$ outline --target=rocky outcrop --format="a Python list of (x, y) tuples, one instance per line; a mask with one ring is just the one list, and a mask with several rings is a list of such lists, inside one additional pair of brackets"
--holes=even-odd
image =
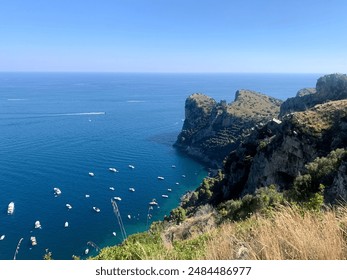
[[(294, 113), (284, 118), (282, 123), (270, 122), (250, 135), (240, 146), (229, 155), (225, 165), (226, 182), (222, 190), (224, 199), (239, 197), (248, 193), (253, 193), (258, 188), (275, 184), (280, 191), (291, 187), (295, 178), (306, 171), (306, 165), (318, 157), (325, 157), (332, 151), (338, 148), (347, 148), (347, 100), (340, 100), (317, 105), (309, 110)], [(339, 198), (347, 200), (347, 183), (346, 163), (342, 163), (332, 184), (326, 188), (327, 200), (332, 201)]]
[(201, 160), (212, 166), (220, 166), (224, 158), (234, 149), (239, 145), (243, 138), (250, 134), (254, 126), (262, 125), (273, 118), (278, 115), (281, 101), (257, 92), (246, 90), (240, 90), (236, 92), (234, 102), (229, 104), (225, 101), (217, 102), (213, 99), (203, 94), (194, 94), (188, 97), (185, 104), (185, 119), (182, 130), (177, 139), (175, 146), (192, 156)]
[(343, 74), (331, 74), (319, 78), (316, 84), (316, 88), (306, 88), (299, 91), (295, 97), (287, 99), (281, 106), (280, 113), (280, 118), (292, 112), (303, 111), (310, 108), (316, 105), (331, 101), (344, 99), (347, 98), (347, 75)]

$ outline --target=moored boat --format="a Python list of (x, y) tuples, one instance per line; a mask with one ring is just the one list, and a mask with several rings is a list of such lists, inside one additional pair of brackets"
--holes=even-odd
[(109, 168), (109, 172), (110, 171), (115, 173), (119, 171), (115, 168)]
[(7, 213), (11, 215), (12, 213), (13, 215), (15, 205), (14, 202), (10, 202), (8, 206)]
[(166, 179), (162, 176), (161, 176), (156, 177), (160, 180), (163, 180)]
[(70, 204), (66, 204), (66, 206), (68, 209), (72, 209), (72, 206)]
[(94, 211), (98, 213), (99, 212), (101, 211), (99, 208), (94, 206), (93, 209)]
[(119, 197), (114, 197), (114, 201), (115, 200), (121, 201), (122, 199)]
[(53, 190), (54, 190), (54, 194), (57, 196), (61, 194), (61, 190), (60, 189), (55, 187)]
[(135, 189), (131, 187), (130, 189), (129, 187), (129, 191), (134, 192), (135, 192)]
[(38, 229), (36, 228), (41, 228), (41, 226), (40, 221), (36, 221), (34, 225), (35, 228)]
[(94, 177), (96, 175), (92, 172), (87, 173), (90, 175), (88, 176)]
[(37, 245), (37, 241), (35, 236), (31, 236), (30, 238), (32, 246), (36, 246)]

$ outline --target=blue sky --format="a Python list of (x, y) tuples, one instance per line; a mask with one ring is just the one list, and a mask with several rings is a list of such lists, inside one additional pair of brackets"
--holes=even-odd
[(0, 71), (65, 71), (158, 72), (275, 72), (316, 73), (347, 72), (347, 1), (343, 0), (292, 0), (288, 1), (272, 0), (152, 0), (58, 0), (53, 1), (31, 0), (0, 0)]

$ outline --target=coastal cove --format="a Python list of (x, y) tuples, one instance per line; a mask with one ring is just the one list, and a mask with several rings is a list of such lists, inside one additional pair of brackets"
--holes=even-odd
[[(54, 259), (71, 259), (73, 254), (84, 258), (85, 249), (89, 249), (88, 257), (97, 253), (92, 244), (96, 244), (100, 248), (117, 244), (123, 240), (110, 200), (114, 197), (120, 197), (122, 201), (117, 202), (126, 232), (130, 234), (147, 230), (151, 221), (160, 220), (178, 205), (182, 195), (196, 188), (207, 174), (207, 167), (178, 151), (173, 146), (183, 125), (185, 99), (192, 93), (199, 92), (209, 95), (218, 101), (223, 99), (229, 102), (234, 100), (235, 92), (240, 89), (251, 89), (282, 100), (295, 95), (298, 90), (304, 87), (314, 86), (321, 74), (128, 74), (106, 73), (0, 73), (0, 236), (6, 235), (0, 242), (0, 260), (12, 259), (19, 239), (23, 238), (16, 259), (42, 259), (48, 248)], [(7, 206), (12, 201), (16, 204), (12, 215), (7, 215)], [(149, 209), (149, 202), (155, 198), (161, 208)], [(31, 246), (30, 236), (36, 236), (37, 246)], [(53, 187), (57, 187), (63, 192), (55, 197)], [(35, 229), (34, 224), (39, 219), (42, 229)], [(95, 212), (92, 207), (99, 207), (100, 213)], [(118, 172), (112, 172), (108, 168), (115, 168)], [(151, 219), (147, 219), (150, 210)], [(70, 210), (66, 204), (72, 205)], [(68, 227), (63, 226), (68, 221)]]

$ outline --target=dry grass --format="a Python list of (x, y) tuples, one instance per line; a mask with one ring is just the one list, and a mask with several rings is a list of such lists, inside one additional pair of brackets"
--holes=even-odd
[(206, 249), (206, 259), (250, 259), (273, 260), (335, 260), (347, 259), (346, 224), (347, 226), (347, 208), (341, 208), (337, 211), (330, 210), (323, 213), (310, 212), (306, 212), (294, 207), (284, 207), (275, 212), (271, 218), (257, 217), (255, 216), (244, 222), (238, 223), (228, 223), (222, 226), (218, 232), (209, 242)]

